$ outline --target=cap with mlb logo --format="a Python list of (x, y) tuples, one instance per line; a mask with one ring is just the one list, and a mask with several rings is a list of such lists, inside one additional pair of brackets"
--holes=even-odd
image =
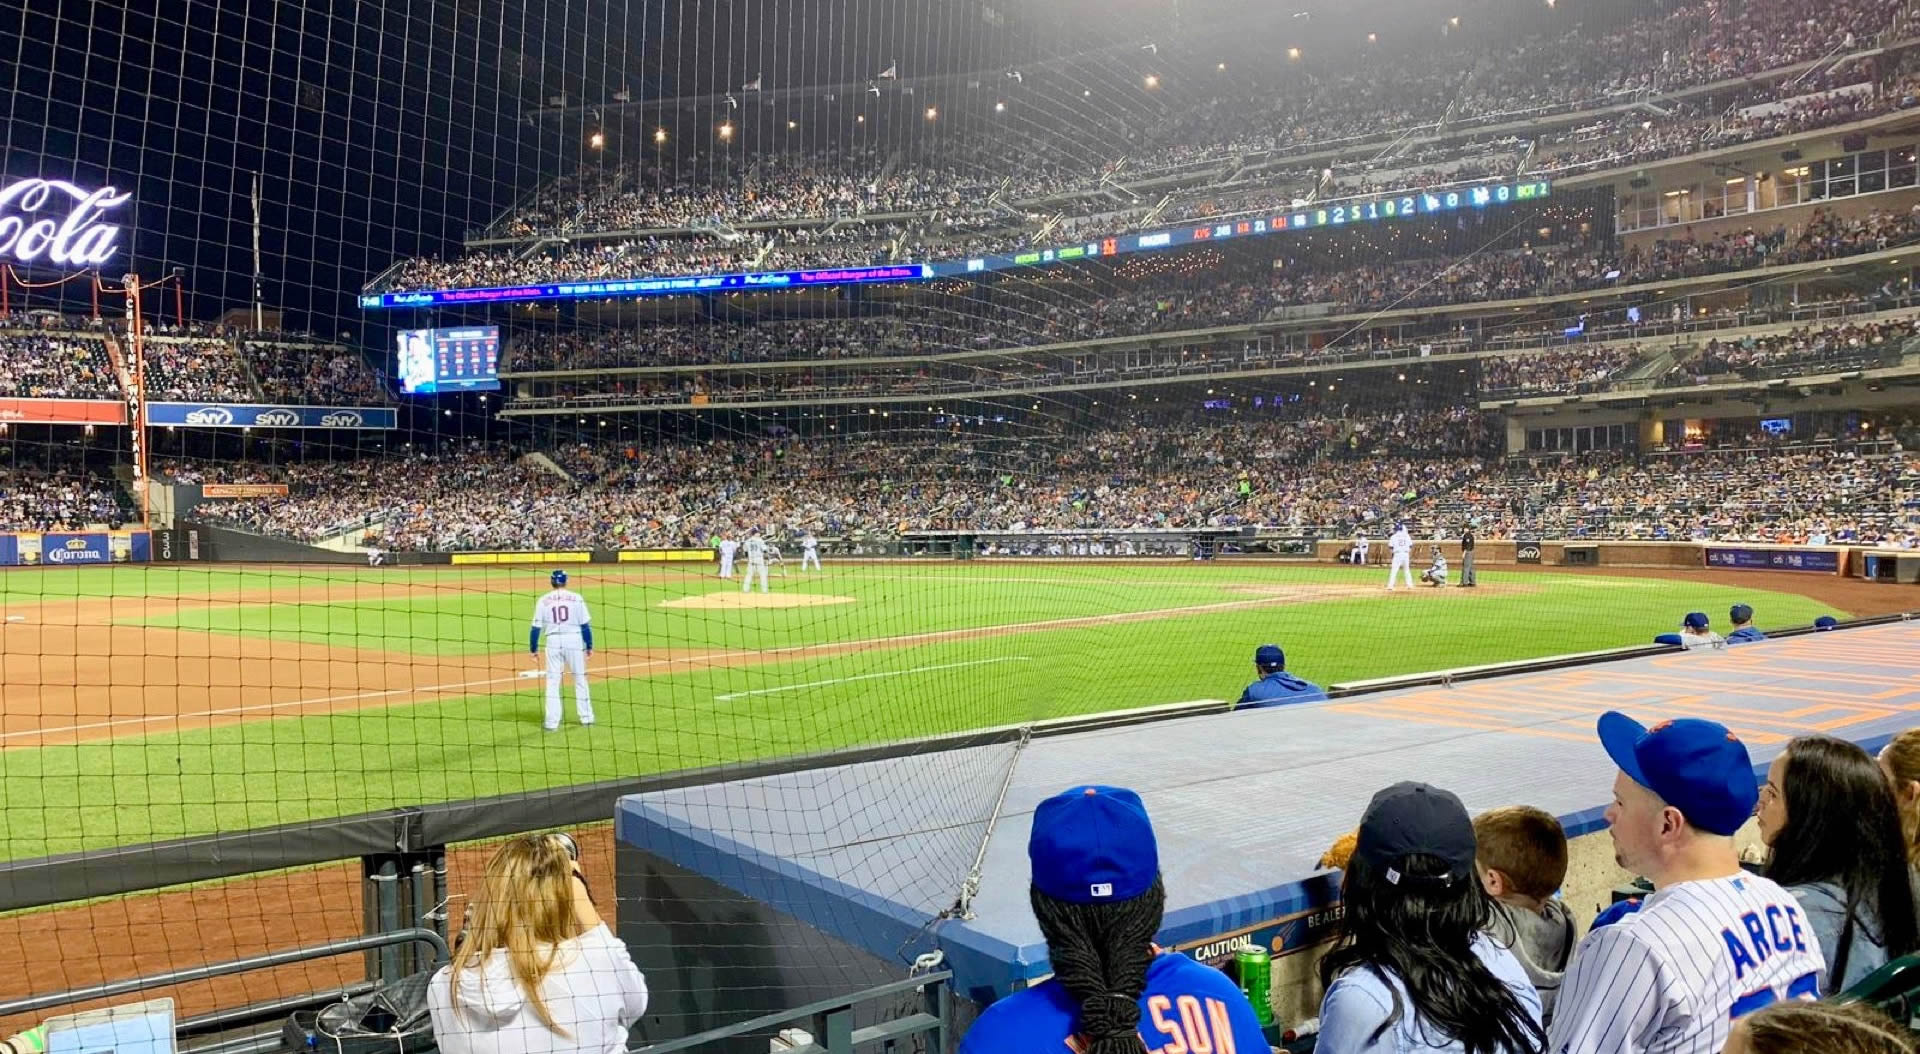
[(1070, 903), (1087, 904), (1119, 902), (1134, 899), (1151, 889), (1159, 874), (1157, 844), (1150, 820), (1137, 793), (1118, 787), (1091, 785), (1072, 788), (1042, 802), (1035, 810), (1029, 843), (1033, 885), (1047, 896)]

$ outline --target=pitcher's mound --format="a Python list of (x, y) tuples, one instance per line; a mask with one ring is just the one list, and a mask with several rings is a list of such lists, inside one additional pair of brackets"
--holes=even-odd
[(857, 602), (854, 597), (798, 593), (743, 593), (735, 591), (724, 591), (685, 597), (661, 602), (660, 606), (672, 608), (717, 609), (777, 609), (834, 605)]

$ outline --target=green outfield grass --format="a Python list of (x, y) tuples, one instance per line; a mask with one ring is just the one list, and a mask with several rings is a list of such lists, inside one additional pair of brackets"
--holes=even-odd
[[(1482, 576), (1494, 589), (1415, 595), (1382, 592), (1383, 571), (1295, 565), (940, 564), (843, 566), (773, 581), (775, 593), (854, 597), (855, 603), (763, 610), (664, 608), (661, 603), (727, 588), (713, 579), (626, 568), (579, 567), (574, 582), (594, 607), (596, 728), (542, 733), (540, 681), (511, 682), (499, 693), (434, 698), (342, 713), (282, 716), (204, 731), (0, 750), (0, 856), (14, 858), (312, 819), (387, 807), (506, 793), (1081, 713), (1238, 695), (1257, 643), (1280, 641), (1296, 674), (1325, 683), (1643, 643), (1695, 608), (1721, 615), (1736, 600), (1754, 604), (1763, 627), (1803, 624), (1829, 609), (1801, 596), (1664, 580), (1499, 570)], [(546, 571), (489, 568), (458, 572), (121, 568), (0, 574), (0, 606), (70, 597), (199, 595), (211, 605), (135, 622), (422, 655), (524, 651), (527, 620)], [(399, 595), (330, 603), (222, 604), (224, 600), (284, 594), (329, 580), (367, 580)], [(760, 653), (750, 665), (692, 667), (632, 654), (661, 648)], [(960, 639), (896, 638), (988, 626), (1006, 631)], [(1266, 589), (1299, 601), (1248, 608)], [(1092, 625), (1064, 620), (1122, 616)]]

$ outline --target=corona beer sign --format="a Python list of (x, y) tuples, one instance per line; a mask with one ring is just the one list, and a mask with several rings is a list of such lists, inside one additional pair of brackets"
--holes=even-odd
[(102, 221), (106, 213), (127, 203), (132, 197), (109, 186), (88, 190), (64, 181), (33, 178), (20, 180), (0, 187), (0, 259), (29, 264), (43, 262), (78, 270), (100, 268), (118, 254), (122, 226)]

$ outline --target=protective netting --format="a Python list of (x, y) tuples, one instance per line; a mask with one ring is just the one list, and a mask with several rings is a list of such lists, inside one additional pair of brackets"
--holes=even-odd
[[(897, 975), (967, 908), (1028, 727), (1054, 719), (1172, 704), (1226, 707), (1255, 679), (1254, 648), (1282, 644), (1287, 672), (1318, 685), (1644, 642), (1696, 604), (1623, 579), (1600, 592), (1534, 567), (1544, 543), (1672, 543), (1914, 544), (1912, 285), (1900, 257), (1920, 237), (1906, 7), (1884, 0), (1820, 2), (1263, 9), (1208, 2), (459, 0), (397, 5), (51, 4), (10, 25), (0, 272), (0, 819), (6, 908), (63, 907), (0, 921), (0, 945), (64, 971), (16, 970), (0, 1000), (402, 925), (459, 923), (495, 845), (445, 846), (611, 816), (616, 793), (658, 794), (616, 877), (611, 837), (587, 839), (589, 883), (656, 990), (645, 1038), (669, 1038)], [(181, 987), (182, 1014), (339, 985), (362, 971), (338, 960), (236, 987)], [(151, 896), (144, 889), (364, 855), (362, 864)], [(1769, 618), (1806, 621), (1813, 602), (1779, 593)], [(1495, 574), (1463, 580), (1464, 533)], [(1396, 549), (1413, 597), (1381, 590)]]

